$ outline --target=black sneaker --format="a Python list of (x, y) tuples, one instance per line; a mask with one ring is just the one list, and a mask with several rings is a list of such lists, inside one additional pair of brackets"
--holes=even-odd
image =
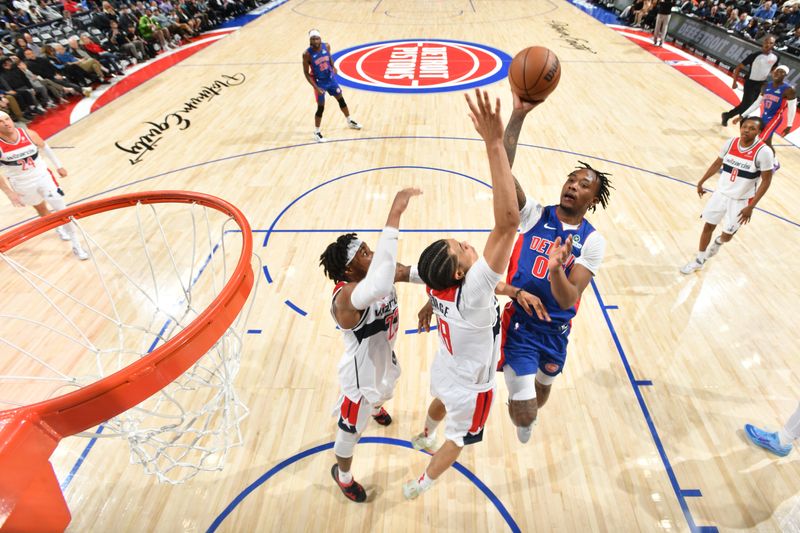
[(727, 113), (723, 112), (721, 115), (721, 125), (723, 126), (727, 126), (728, 124), (728, 118)]
[(340, 482), (338, 476), (338, 464), (334, 464), (331, 469), (331, 475), (345, 496), (349, 499), (360, 504), (366, 500), (366, 493), (363, 487), (353, 479), (350, 484), (345, 485)]
[(386, 427), (384, 426), (389, 426), (392, 422), (392, 418), (385, 409), (381, 407), (380, 411), (377, 415), (373, 415), (373, 419), (380, 425)]

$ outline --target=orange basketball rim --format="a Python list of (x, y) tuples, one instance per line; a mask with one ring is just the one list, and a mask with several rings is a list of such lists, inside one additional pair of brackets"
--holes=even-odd
[(0, 412), (0, 531), (52, 531), (65, 529), (71, 517), (49, 458), (61, 439), (96, 426), (143, 401), (176, 379), (212, 347), (240, 313), (254, 285), (254, 274), (251, 263), (252, 249), (252, 236), (249, 224), (241, 211), (231, 204), (214, 196), (186, 191), (157, 191), (123, 195), (79, 204), (27, 223), (0, 236), (0, 252), (4, 253), (21, 243), (67, 222), (134, 205), (172, 203), (195, 204), (221, 212), (235, 221), (242, 233), (242, 250), (236, 266), (227, 283), (210, 305), (172, 339), (129, 366), (83, 388), (55, 398), (30, 405)]

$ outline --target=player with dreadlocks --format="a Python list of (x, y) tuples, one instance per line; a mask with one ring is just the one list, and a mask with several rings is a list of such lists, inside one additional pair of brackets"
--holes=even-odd
[(336, 283), (332, 298), (331, 313), (336, 324), (343, 334), (345, 350), (339, 364), (338, 371), (341, 393), (336, 410), (339, 414), (338, 427), (334, 445), (336, 462), (331, 469), (332, 476), (346, 497), (355, 502), (365, 502), (366, 496), (365, 488), (354, 480), (350, 469), (355, 446), (372, 416), (381, 426), (387, 426), (393, 421), (382, 405), (392, 397), (395, 385), (400, 375), (400, 368), (393, 350), (399, 326), (399, 314), (394, 283), (398, 281), (421, 282), (415, 268), (397, 264), (397, 256), (400, 219), (411, 197), (421, 194), (420, 189), (408, 188), (397, 193), (374, 253), (353, 233), (342, 235), (327, 247), (319, 259), (326, 275)]
[[(530, 439), (538, 411), (548, 400), (553, 381), (563, 369), (571, 322), (576, 313), (582, 293), (600, 267), (605, 249), (605, 240), (584, 217), (588, 210), (594, 211), (598, 203), (605, 209), (608, 203), (611, 186), (608, 175), (580, 161), (580, 166), (569, 174), (562, 188), (559, 204), (546, 206), (528, 200), (519, 183), (515, 178), (517, 199), (520, 210), (520, 233), (512, 254), (505, 283), (498, 284), (497, 292), (513, 299), (505, 307), (502, 320), (503, 340), (499, 369), (503, 371), (509, 394), (508, 409), (520, 441), (524, 443)], [(523, 102), (514, 94), (514, 108), (505, 131), (504, 144), (510, 162), (513, 167), (520, 130), (526, 116), (536, 105)]]

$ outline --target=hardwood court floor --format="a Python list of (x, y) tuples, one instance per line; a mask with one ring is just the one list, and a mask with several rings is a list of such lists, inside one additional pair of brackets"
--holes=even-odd
[[(262, 334), (249, 336), (237, 385), (252, 412), (244, 425), (245, 446), (233, 451), (223, 473), (200, 475), (184, 486), (161, 486), (130, 464), (124, 444), (98, 440), (64, 492), (74, 516), (70, 531), (205, 531), (238, 495), (280, 462), (333, 440), (335, 420), (330, 414), (338, 394), (335, 370), (342, 344), (327, 311), (332, 284), (324, 279), (316, 258), (337, 233), (314, 230), (380, 229), (395, 190), (412, 184), (425, 190), (404, 217), (399, 260), (414, 262), (434, 228), (482, 246), (485, 232), (452, 233), (461, 229), (487, 229), (491, 222), (491, 199), (487, 187), (464, 176), (489, 182), (487, 159), (469, 120), (462, 95), (455, 93), (400, 95), (343, 89), (362, 131), (348, 130), (334, 103), (327, 106), (322, 130), (332, 141), (321, 146), (311, 142), (313, 103), (299, 61), (309, 28), (318, 28), (335, 51), (362, 43), (405, 38), (440, 38), (482, 43), (512, 54), (531, 43), (550, 46), (563, 62), (560, 87), (526, 122), (514, 169), (530, 198), (553, 203), (565, 178), (581, 159), (614, 174), (610, 207), (589, 217), (609, 241), (603, 269), (585, 294), (572, 333), (566, 372), (558, 379), (529, 445), (519, 444), (505, 410), (506, 392), (502, 377), (483, 443), (466, 448), (459, 461), (492, 493), (522, 531), (686, 531), (706, 524), (723, 530), (788, 531), (800, 522), (799, 464), (793, 456), (778, 461), (747, 444), (740, 429), (747, 421), (776, 427), (796, 407), (800, 364), (795, 354), (797, 302), (793, 285), (797, 254), (800, 157), (794, 148), (778, 147), (782, 168), (752, 222), (698, 274), (684, 277), (677, 271), (696, 251), (702, 205), (693, 187), (735, 128), (717, 125), (723, 101), (569, 4), (553, 0), (336, 1), (292, 0), (52, 138), (66, 167), (73, 173), (63, 182), (70, 201), (99, 195), (154, 189), (192, 189), (224, 197), (244, 209), (261, 243), (268, 228), (279, 230), (259, 252), (273, 279), (262, 285), (250, 324)], [(353, 472), (372, 494), (368, 505), (347, 503), (330, 479), (331, 451), (315, 452), (285, 467), (245, 496), (219, 526), (224, 531), (504, 531), (510, 523), (469, 477), (449, 470), (429, 493), (413, 503), (402, 500), (401, 483), (422, 471), (428, 457), (391, 442), (369, 442), (357, 447)], [(407, 440), (420, 429), (428, 401), (428, 371), (436, 341), (433, 335), (402, 335), (396, 349), (405, 373), (388, 408), (396, 422), (386, 429), (371, 426), (366, 436)], [(240, 73), (246, 81), (226, 87), (187, 115), (192, 124), (182, 131), (173, 124), (135, 166), (114, 143), (129, 147), (139, 137), (210, 84)], [(414, 327), (424, 297), (419, 287), (401, 286), (401, 332)], [(85, 440), (67, 439), (52, 458), (60, 479), (64, 479), (86, 446)], [(55, 276), (80, 268), (64, 250), (51, 265)], [(0, 208), (0, 225), (5, 228), (33, 211)], [(504, 80), (488, 88), (510, 110), (509, 86)], [(54, 235), (41, 241), (42, 253), (62, 249)], [(362, 233), (373, 246), (378, 234)]]

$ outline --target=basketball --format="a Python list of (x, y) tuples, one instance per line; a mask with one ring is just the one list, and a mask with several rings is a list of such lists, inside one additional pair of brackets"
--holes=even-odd
[(542, 46), (533, 46), (524, 49), (515, 56), (510, 65), (508, 78), (512, 89), (522, 100), (530, 102), (537, 102), (545, 100), (555, 89), (559, 83), (561, 74), (560, 63), (554, 52)]

